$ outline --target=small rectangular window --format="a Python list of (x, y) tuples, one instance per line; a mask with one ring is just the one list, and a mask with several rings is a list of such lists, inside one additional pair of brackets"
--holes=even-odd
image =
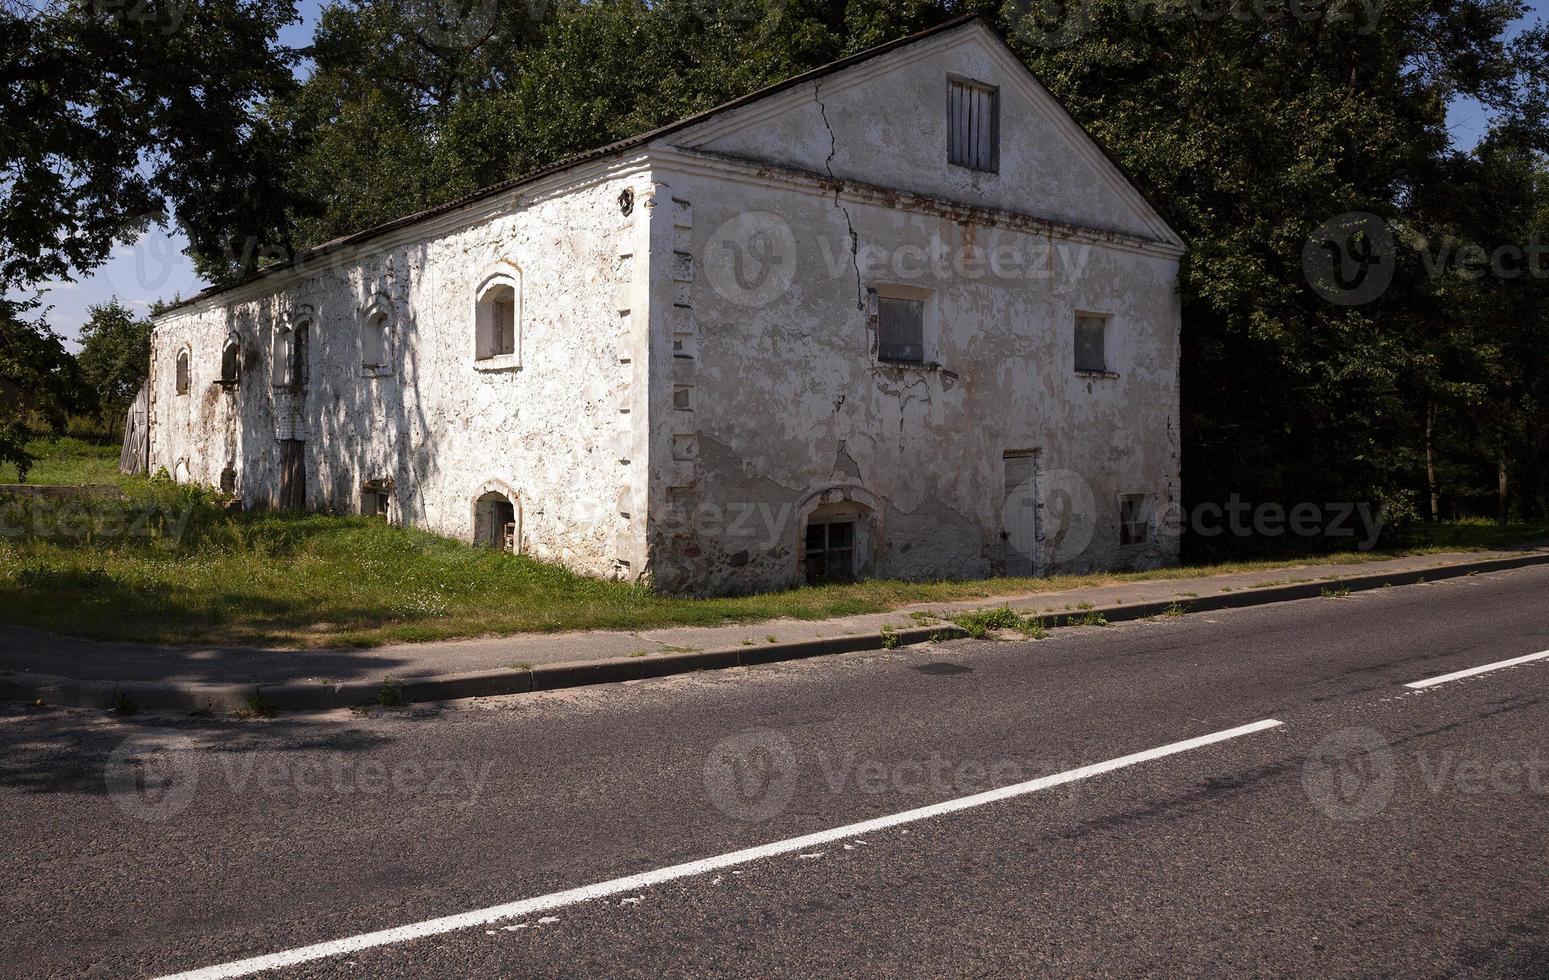
[(1151, 497), (1143, 494), (1134, 494), (1120, 496), (1120, 544), (1124, 546), (1145, 544), (1150, 541), (1151, 521)]
[(389, 493), (380, 487), (369, 485), (363, 489), (361, 499), (361, 512), (363, 516), (372, 517), (384, 520), (388, 519), (390, 502)]
[(948, 143), (950, 164), (993, 173), (998, 170), (998, 90), (994, 87), (967, 81), (952, 79), (949, 84)]
[(1104, 373), (1108, 372), (1105, 349), (1107, 318), (1103, 316), (1079, 314), (1075, 317), (1075, 370), (1079, 372)]
[(924, 301), (883, 296), (878, 296), (877, 301), (878, 331), (878, 359), (887, 362), (920, 364), (924, 363)]

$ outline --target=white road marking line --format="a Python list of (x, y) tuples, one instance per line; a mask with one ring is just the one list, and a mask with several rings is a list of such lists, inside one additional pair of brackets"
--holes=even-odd
[(1549, 659), (1549, 651), (1544, 651), (1463, 670), (1406, 684), (1404, 686), (1411, 689), (1420, 689), (1496, 670), (1545, 659)]
[(649, 887), (832, 842), (1002, 801), (1282, 726), (1279, 720), (1267, 719), (997, 789), (836, 828), (511, 903), (176, 974), (161, 980), (212, 980), (237, 977), (498, 922)]

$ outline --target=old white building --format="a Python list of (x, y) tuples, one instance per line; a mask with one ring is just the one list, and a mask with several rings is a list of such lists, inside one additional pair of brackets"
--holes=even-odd
[(507, 547), (584, 572), (699, 592), (745, 591), (825, 578), (982, 576), (1166, 563), (1177, 556), (1174, 514), (1179, 496), (1177, 234), (986, 25), (968, 19), (860, 54), (719, 108), (428, 211), (317, 248), (246, 283), (201, 294), (156, 318), (149, 410), (150, 468), (236, 492), (245, 504), (385, 515), (386, 520)]

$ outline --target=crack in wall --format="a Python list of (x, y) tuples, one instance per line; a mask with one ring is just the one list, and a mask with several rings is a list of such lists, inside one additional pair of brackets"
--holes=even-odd
[[(863, 313), (866, 311), (864, 286), (858, 259), (858, 238), (851, 215), (840, 199), (842, 184), (837, 182), (834, 189), (834, 205), (844, 216), (849, 237), (852, 265), (856, 279), (857, 309)], [(837, 139), (826, 113), (826, 107), (820, 96), (821, 80), (814, 85), (814, 100), (820, 112), (820, 116), (830, 141), (830, 150), (823, 164), (828, 177), (834, 178), (832, 162), (837, 153)]]

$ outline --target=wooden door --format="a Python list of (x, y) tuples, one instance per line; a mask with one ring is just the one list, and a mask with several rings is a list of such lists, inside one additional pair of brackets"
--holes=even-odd
[(279, 503), (280, 508), (284, 510), (304, 510), (306, 505), (305, 444), (303, 440), (288, 439), (280, 441), (281, 453), (281, 473)]
[(1004, 453), (1003, 542), (1006, 575), (1028, 577), (1040, 574), (1038, 569), (1040, 528), (1038, 510), (1037, 451), (1016, 451)]

